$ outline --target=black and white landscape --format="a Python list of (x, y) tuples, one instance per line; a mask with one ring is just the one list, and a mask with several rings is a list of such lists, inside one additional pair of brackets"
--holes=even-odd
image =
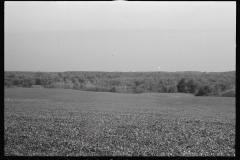
[(186, 157), (191, 156), (205, 157), (216, 156), (235, 157), (235, 137), (236, 109), (235, 105), (236, 71), (236, 2), (5, 2), (4, 25), (4, 156), (11, 156), (115, 156), (119, 157), (154, 156)]

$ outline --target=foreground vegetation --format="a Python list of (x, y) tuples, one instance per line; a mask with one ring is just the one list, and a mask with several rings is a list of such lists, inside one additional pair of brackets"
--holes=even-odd
[(103, 93), (58, 89), (57, 90), (32, 88), (33, 89), (11, 88), (5, 90), (5, 99), (4, 122), (5, 132), (4, 136), (5, 156), (114, 156), (235, 156), (235, 98), (215, 97), (195, 97), (189, 94), (173, 93), (145, 93), (141, 94)]
[(189, 93), (198, 96), (222, 96), (235, 97), (235, 80), (236, 78), (235, 71), (227, 72), (212, 72), (208, 73), (204, 72), (85, 72), (81, 71), (77, 72), (19, 72), (5, 72), (4, 76), (5, 78), (4, 87), (11, 87), (15, 86), (22, 87), (31, 87), (34, 85), (40, 85), (46, 88), (60, 88), (80, 90), (86, 91), (105, 92), (132, 93), (157, 93), (178, 93), (176, 92), (185, 93)]

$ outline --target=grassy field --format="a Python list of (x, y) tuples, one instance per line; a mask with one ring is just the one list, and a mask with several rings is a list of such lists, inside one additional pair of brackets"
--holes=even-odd
[(235, 105), (235, 98), (229, 97), (195, 97), (189, 94), (171, 93), (154, 93), (132, 94), (113, 93), (87, 92), (75, 90), (59, 89), (27, 88), (10, 88), (4, 90), (4, 122), (5, 132), (4, 136), (5, 156), (114, 156), (235, 156), (235, 120), (236, 116)]

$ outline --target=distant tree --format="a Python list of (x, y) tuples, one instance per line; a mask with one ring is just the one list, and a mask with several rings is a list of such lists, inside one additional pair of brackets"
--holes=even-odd
[(58, 75), (60, 78), (64, 78), (64, 74), (60, 72), (59, 71)]
[(122, 93), (127, 93), (127, 86), (118, 86), (117, 88), (116, 86), (117, 92)]
[(27, 77), (24, 75), (19, 75), (19, 79), (25, 79)]
[(64, 77), (64, 81), (66, 85), (67, 84), (71, 82), (68, 78), (69, 77)]
[(115, 86), (111, 88), (110, 91), (111, 92), (117, 92), (117, 90)]
[(56, 75), (53, 77), (54, 83), (59, 82), (61, 82), (61, 78), (57, 75), (56, 77)]
[(12, 86), (12, 83), (9, 81), (5, 80), (4, 83), (4, 85), (8, 87)]
[(54, 77), (50, 76), (48, 78), (48, 83), (49, 85), (54, 83)]
[(84, 90), (86, 87), (86, 85), (82, 83), (81, 82), (80, 87), (79, 89)]
[(135, 86), (137, 86), (143, 83), (144, 82), (138, 79), (136, 79), (135, 82)]
[(94, 79), (92, 75), (88, 75), (86, 78), (90, 81), (92, 79)]
[(149, 93), (150, 89), (150, 85), (148, 81), (148, 79), (145, 79), (143, 84), (145, 91), (148, 91)]
[[(191, 72), (174, 73), (150, 72), (88, 72), (61, 72), (57, 73), (51, 72), (8, 72), (4, 71), (4, 79), (9, 82), (13, 85), (23, 85), (27, 81), (28, 85), (36, 84), (49, 87), (54, 85), (61, 88), (71, 88), (72, 84), (69, 83), (69, 80), (73, 81), (74, 83), (78, 81), (74, 78), (77, 78), (80, 84), (83, 84), (78, 88), (82, 88), (86, 89), (86, 83), (93, 83), (95, 87), (90, 88), (89, 90), (98, 91), (109, 91), (111, 88), (113, 92), (114, 91), (113, 87), (116, 86), (116, 92), (137, 92), (138, 90), (142, 90), (145, 92), (176, 92), (176, 88), (180, 92), (196, 94), (196, 96), (198, 92), (203, 95), (216, 95), (221, 96), (221, 94), (227, 90), (232, 89), (236, 82), (236, 71), (228, 72), (215, 73)], [(200, 84), (212, 86), (213, 93), (208, 93), (207, 88), (201, 87), (201, 91), (198, 91), (200, 87)], [(66, 82), (66, 84), (54, 84), (57, 82)], [(33, 82), (30, 80), (25, 80), (34, 77), (35, 81)], [(20, 80), (16, 80), (18, 76)]]
[(31, 86), (36, 84), (36, 83), (35, 79), (30, 77), (24, 80), (27, 81), (29, 86), (29, 87), (33, 87)]
[(217, 83), (216, 86), (218, 86), (221, 90), (221, 92), (223, 92), (227, 90), (228, 88), (229, 90), (229, 85), (225, 83)]
[(36, 85), (42, 85), (42, 79), (40, 78), (36, 78)]
[(64, 89), (71, 89), (71, 86), (69, 84), (65, 84), (64, 87)]
[(190, 93), (194, 94), (198, 92), (198, 87), (199, 89), (200, 83), (199, 82), (192, 78), (189, 80), (188, 81), (186, 84), (188, 92), (189, 93)]
[(214, 95), (219, 96), (221, 96), (222, 91), (220, 86), (219, 85), (215, 85), (214, 88)]
[(175, 84), (171, 84), (173, 85), (170, 85), (168, 89), (168, 93), (177, 93), (178, 92), (177, 87)]
[(204, 84), (206, 85), (201, 85), (199, 88), (198, 93), (197, 91), (196, 96), (210, 96), (214, 95), (214, 87), (210, 85), (208, 85)]
[(236, 92), (235, 89), (231, 89), (224, 91), (221, 95), (221, 96), (226, 97), (235, 97), (236, 96)]
[(36, 75), (38, 77), (40, 77), (44, 75), (44, 73), (42, 72), (37, 72)]
[(22, 87), (24, 83), (24, 80), (23, 79), (19, 79), (19, 83)]
[(4, 77), (6, 80), (7, 78), (8, 80), (10, 75), (6, 73), (5, 75), (4, 73)]
[(77, 78), (73, 78), (72, 81), (74, 83), (79, 83), (78, 79)]
[(13, 85), (18, 86), (20, 83), (20, 79), (16, 78), (14, 79), (13, 80)]
[(45, 88), (56, 88), (56, 85), (54, 84), (48, 84), (50, 85), (46, 85)]
[(169, 85), (164, 85), (162, 88), (162, 93), (168, 93), (169, 87)]
[(187, 93), (188, 93), (188, 89), (187, 82), (185, 78), (183, 78), (178, 82), (177, 87), (178, 92)]
[(42, 86), (46, 86), (50, 83), (48, 83), (48, 78), (46, 76), (42, 76), (41, 83), (42, 81)]
[(153, 79), (149, 79), (149, 91), (152, 92), (157, 92), (158, 90), (158, 83)]
[(23, 87), (24, 87), (28, 88), (29, 86), (28, 82), (26, 81), (24, 81)]
[(79, 90), (80, 88), (80, 83), (76, 82), (75, 81), (73, 88), (74, 89)]
[(10, 74), (9, 78), (13, 78), (12, 79), (16, 78), (16, 75), (14, 74)]
[(95, 81), (95, 76), (93, 75), (89, 75), (88, 74), (87, 79), (90, 83), (94, 83)]
[(86, 80), (82, 77), (79, 77), (78, 75), (78, 79), (79, 83), (84, 83), (85, 81)]
[[(157, 92), (160, 93), (164, 93), (165, 89), (166, 88), (162, 85), (158, 85)], [(148, 91), (150, 91), (149, 89)]]
[(134, 86), (133, 89), (133, 93), (142, 93), (146, 90), (144, 90), (142, 85), (137, 85), (139, 86)]

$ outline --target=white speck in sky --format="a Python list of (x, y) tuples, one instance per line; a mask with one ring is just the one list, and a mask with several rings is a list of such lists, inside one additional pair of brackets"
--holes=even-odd
[(162, 67), (157, 67), (160, 69)]

